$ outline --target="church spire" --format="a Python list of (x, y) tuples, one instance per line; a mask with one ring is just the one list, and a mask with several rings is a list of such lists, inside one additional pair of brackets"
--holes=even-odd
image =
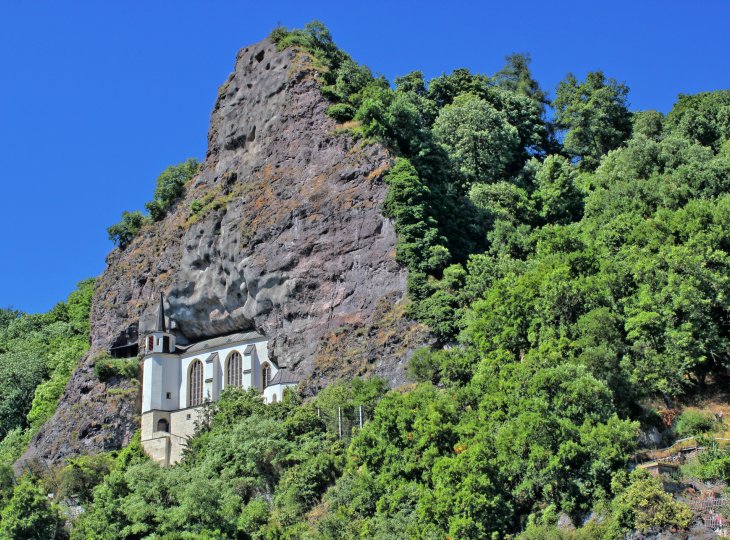
[(160, 292), (160, 300), (158, 310), (156, 330), (158, 332), (167, 332), (165, 322), (165, 318), (163, 298), (163, 294)]

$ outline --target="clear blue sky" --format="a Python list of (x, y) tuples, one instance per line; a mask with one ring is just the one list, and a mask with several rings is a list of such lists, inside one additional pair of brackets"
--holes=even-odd
[(44, 311), (66, 296), (80, 279), (101, 274), (111, 245), (104, 230), (126, 210), (140, 209), (151, 196), (157, 175), (168, 165), (192, 157), (204, 158), (209, 115), (219, 85), (227, 78), (238, 49), (262, 38), (278, 23), (296, 28), (315, 18), (327, 23), (337, 43), (356, 59), (389, 78), (420, 68), (429, 78), (461, 66), (489, 74), (499, 69), (506, 54), (519, 51), (531, 52), (535, 77), (551, 92), (568, 70), (580, 77), (597, 68), (630, 85), (631, 108), (668, 111), (678, 94), (730, 88), (729, 2), (709, 0), (692, 3), (676, 1), (552, 2), (362, 1), (154, 1), (0, 0), (0, 188), (0, 304), (31, 312)]

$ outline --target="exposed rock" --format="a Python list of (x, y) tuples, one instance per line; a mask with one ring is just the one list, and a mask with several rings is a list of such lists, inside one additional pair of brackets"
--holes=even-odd
[[(156, 294), (164, 292), (174, 332), (182, 343), (241, 330), (255, 329), (269, 337), (270, 356), (302, 377), (312, 392), (334, 378), (378, 374), (395, 383), (403, 382), (404, 364), (412, 349), (427, 340), (425, 328), (403, 317), (407, 272), (395, 262), (395, 234), (392, 222), (381, 214), (386, 190), (382, 177), (393, 160), (381, 145), (357, 143), (348, 133), (338, 133), (336, 123), (324, 114), (328, 104), (321, 96), (315, 71), (307, 55), (290, 48), (279, 52), (268, 39), (239, 51), (234, 71), (220, 89), (212, 115), (206, 160), (182, 199), (163, 221), (145, 227), (125, 251), (115, 250), (107, 257), (107, 268), (97, 283), (92, 310), (91, 353), (70, 383), (55, 416), (33, 440), (31, 454), (55, 460), (81, 452), (90, 452), (123, 446), (136, 428), (137, 391), (127, 384), (106, 386), (94, 380), (91, 358), (112, 347), (138, 340), (154, 324)], [(197, 199), (204, 209), (194, 215), (189, 205)]]

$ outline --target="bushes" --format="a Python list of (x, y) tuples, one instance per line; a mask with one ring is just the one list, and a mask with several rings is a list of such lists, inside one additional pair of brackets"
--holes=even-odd
[(716, 423), (713, 414), (694, 410), (685, 410), (680, 416), (675, 426), (675, 432), (678, 437), (682, 438), (706, 433), (714, 430)]
[(107, 452), (92, 456), (82, 456), (66, 459), (67, 465), (60, 470), (57, 478), (58, 492), (58, 498), (76, 497), (81, 504), (90, 502), (93, 497), (93, 488), (102, 482), (104, 478), (112, 469), (114, 465), (114, 458)]
[(123, 210), (121, 222), (110, 226), (107, 230), (109, 238), (115, 245), (121, 249), (125, 249), (134, 238), (145, 223), (147, 221), (140, 211), (127, 212)]
[(356, 109), (350, 105), (345, 103), (338, 103), (332, 105), (327, 109), (326, 114), (332, 118), (339, 122), (344, 122), (352, 119), (355, 115)]
[(109, 382), (112, 378), (133, 379), (137, 379), (140, 374), (139, 360), (135, 357), (131, 358), (119, 359), (106, 357), (96, 360), (94, 366), (94, 372), (97, 378), (103, 382)]
[(153, 200), (145, 204), (150, 216), (153, 221), (159, 221), (164, 218), (171, 206), (183, 195), (185, 186), (197, 173), (199, 166), (197, 160), (191, 158), (178, 165), (171, 166), (164, 170), (157, 179), (156, 187)]
[(29, 477), (25, 477), (15, 489), (11, 499), (0, 515), (0, 538), (11, 540), (51, 540), (65, 538), (63, 523), (58, 507), (50, 502), (41, 488), (33, 483)]

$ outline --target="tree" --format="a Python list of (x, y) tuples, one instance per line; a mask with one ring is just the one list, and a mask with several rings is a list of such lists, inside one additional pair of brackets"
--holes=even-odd
[(9, 540), (52, 540), (56, 538), (61, 538), (63, 533), (63, 521), (57, 507), (51, 503), (39, 486), (35, 485), (29, 477), (25, 477), (16, 487), (12, 497), (0, 515), (0, 537)]
[(183, 195), (185, 186), (197, 173), (199, 168), (199, 164), (197, 160), (190, 158), (182, 163), (175, 165), (169, 167), (162, 172), (157, 179), (153, 200), (145, 205), (153, 221), (158, 221), (164, 218), (171, 206), (176, 201)]
[(629, 485), (617, 495), (612, 504), (613, 519), (620, 533), (626, 533), (635, 530), (645, 533), (653, 530), (670, 527), (685, 528), (689, 525), (692, 518), (692, 512), (689, 507), (684, 504), (674, 501), (672, 496), (663, 490), (660, 479), (652, 477), (645, 471), (637, 470), (631, 474)]
[(621, 145), (631, 134), (631, 118), (627, 106), (628, 86), (613, 79), (607, 79), (601, 70), (588, 73), (585, 81), (581, 83), (570, 73), (558, 86), (553, 106), (555, 110), (555, 123), (558, 128), (566, 131), (563, 145), (568, 154), (580, 160), (580, 167), (585, 170), (592, 170), (596, 168), (602, 156)]
[(533, 194), (538, 212), (544, 223), (563, 224), (578, 220), (582, 213), (582, 196), (576, 185), (577, 179), (577, 171), (563, 156), (551, 155), (546, 158), (539, 168), (535, 176), (535, 190)]
[(454, 164), (454, 167), (461, 175), (466, 186), (479, 182), (484, 183), (493, 183), (502, 179), (505, 172), (519, 150), (519, 135), (517, 129), (508, 122), (507, 116), (489, 103), (473, 94), (463, 94), (454, 99), (453, 103), (444, 107), (435, 121), (433, 129), (436, 140), (442, 145)]
[(448, 263), (449, 253), (443, 244), (445, 240), (440, 236), (436, 220), (430, 214), (430, 190), (409, 161), (403, 158), (397, 158), (393, 167), (384, 178), (389, 187), (384, 206), (385, 214), (395, 220), (395, 226), (398, 237), (396, 252), (397, 260), (413, 271), (431, 273), (439, 272)]
[(129, 212), (125, 211), (122, 214), (122, 221), (107, 228), (109, 239), (117, 246), (121, 249), (125, 249), (131, 242), (137, 234), (145, 222), (145, 217), (138, 211)]
[(538, 82), (534, 79), (530, 70), (531, 56), (527, 53), (514, 53), (505, 57), (505, 66), (495, 74), (494, 79), (497, 85), (507, 90), (527, 97), (534, 101), (542, 108), (549, 102), (545, 93), (540, 87)]

